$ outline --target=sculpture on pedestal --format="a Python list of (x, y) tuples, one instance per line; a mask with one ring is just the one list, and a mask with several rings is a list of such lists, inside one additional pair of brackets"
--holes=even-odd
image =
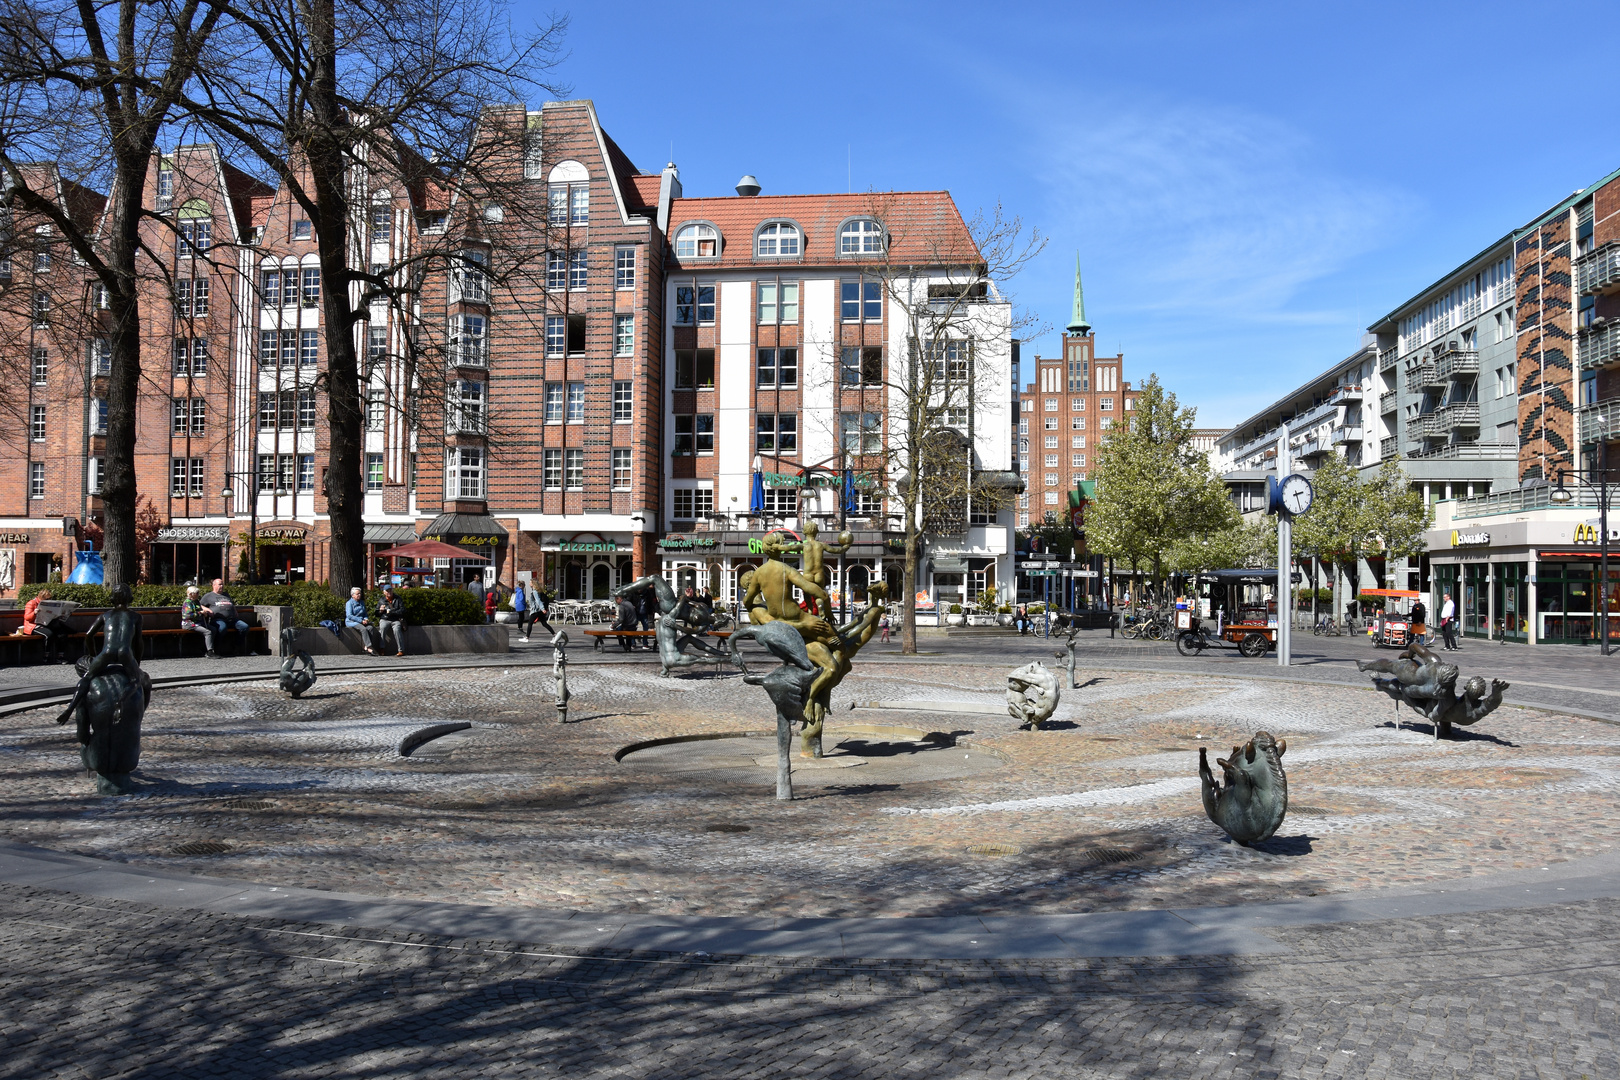
[(650, 588), (656, 597), (660, 612), (655, 622), (655, 632), (660, 662), (660, 675), (666, 678), (673, 669), (726, 658), (726, 651), (701, 640), (713, 621), (713, 612), (698, 602), (695, 588), (685, 585), (679, 594), (659, 575), (649, 575), (614, 591), (613, 597), (623, 600)]
[(1270, 838), (1282, 824), (1287, 810), (1287, 779), (1281, 763), (1287, 740), (1277, 741), (1267, 732), (1259, 731), (1245, 746), (1234, 746), (1229, 759), (1216, 759), (1222, 769), (1224, 784), (1215, 779), (1209, 767), (1206, 748), (1200, 747), (1199, 765), (1203, 804), (1209, 818), (1238, 843), (1246, 846)]
[(113, 608), (102, 615), (88, 632), (93, 637), (98, 627), (105, 633), (102, 650), (83, 664), (82, 676), (68, 705), (56, 720), (60, 725), (76, 717), (81, 759), (89, 771), (97, 776), (97, 790), (104, 795), (129, 794), (131, 774), (138, 764), (140, 749), (140, 725), (151, 696), (152, 682), (138, 662), (142, 624), (141, 616), (128, 608), (132, 598), (128, 585), (119, 585), (112, 591)]
[(1043, 722), (1052, 716), (1060, 700), (1061, 692), (1055, 675), (1038, 662), (1033, 662), (1009, 674), (1007, 696), (1009, 714), (1020, 721), (1020, 727), (1039, 731)]
[(554, 705), (558, 713), (560, 723), (566, 723), (568, 706), (571, 696), (566, 679), (568, 637), (565, 631), (559, 629), (550, 641), (554, 651), (554, 661), (553, 672), (556, 683)]
[(805, 708), (812, 686), (822, 671), (811, 661), (803, 639), (791, 624), (779, 621), (749, 626), (739, 631), (731, 639), (734, 651), (739, 637), (748, 637), (759, 642), (782, 662), (779, 667), (763, 675), (748, 673), (745, 666), (744, 682), (763, 686), (776, 708), (777, 758), (776, 798), (783, 800), (792, 799), (791, 762), (792, 724), (806, 724)]
[(297, 630), (290, 626), (282, 630), (283, 649), (287, 654), (280, 669), (278, 686), (296, 699), (313, 686), (317, 678), (314, 662), (308, 652), (294, 648), (297, 638)]
[(1055, 658), (1065, 660), (1065, 669), (1069, 689), (1079, 688), (1075, 672), (1076, 662), (1076, 652), (1079, 631), (1077, 627), (1070, 630), (1065, 643), (1065, 651), (1054, 654)]
[[(824, 588), (781, 560), (788, 547), (781, 533), (773, 530), (763, 538), (762, 547), (766, 560), (750, 577), (741, 603), (748, 612), (752, 629), (779, 622), (790, 625), (802, 639), (808, 659), (818, 670), (806, 696), (801, 755), (820, 758), (822, 733), (832, 690), (852, 668), (853, 655), (871, 638), (882, 615), (888, 591), (883, 583), (875, 583), (868, 588), (868, 606), (854, 619), (836, 628), (824, 618), (800, 607), (793, 599), (793, 587), (824, 605), (828, 598)], [(758, 635), (742, 631), (731, 638), (731, 660), (748, 673), (737, 646), (741, 637)]]
[(1465, 726), (1473, 724), (1499, 707), (1510, 684), (1506, 681), (1475, 676), (1466, 681), (1460, 695), (1455, 692), (1459, 669), (1436, 655), (1423, 644), (1414, 642), (1393, 660), (1357, 661), (1358, 670), (1390, 675), (1394, 678), (1373, 678), (1374, 686), (1395, 700), (1398, 705), (1404, 703), (1431, 721), (1436, 739), (1450, 738), (1452, 725)]

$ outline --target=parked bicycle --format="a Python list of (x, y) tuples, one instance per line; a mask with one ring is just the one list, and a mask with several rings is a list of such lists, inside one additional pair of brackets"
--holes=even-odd
[(1340, 626), (1331, 616), (1324, 616), (1314, 625), (1312, 633), (1317, 636), (1344, 636), (1349, 632)]

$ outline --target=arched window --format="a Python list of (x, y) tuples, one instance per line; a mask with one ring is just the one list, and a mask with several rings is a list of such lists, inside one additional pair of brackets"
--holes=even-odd
[(790, 222), (775, 222), (764, 225), (759, 231), (756, 238), (756, 255), (761, 256), (798, 256), (801, 250), (801, 239), (798, 227)]
[(884, 240), (882, 226), (872, 219), (856, 219), (845, 223), (840, 230), (840, 254), (846, 255), (867, 254), (881, 254), (884, 249)]
[(699, 258), (714, 257), (719, 254), (719, 234), (713, 226), (705, 224), (691, 224), (680, 229), (676, 234), (675, 253), (677, 258)]

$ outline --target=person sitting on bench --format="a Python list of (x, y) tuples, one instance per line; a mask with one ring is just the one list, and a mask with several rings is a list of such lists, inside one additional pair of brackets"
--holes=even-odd
[(209, 658), (218, 658), (214, 646), (214, 623), (211, 615), (204, 607), (201, 600), (199, 587), (193, 585), (187, 587), (185, 599), (181, 607), (181, 629), (203, 634), (205, 643), (205, 655)]
[(20, 634), (41, 636), (45, 638), (46, 664), (59, 664), (65, 662), (63, 640), (68, 632), (67, 625), (58, 618), (52, 618), (48, 607), (45, 619), (41, 621), (39, 610), (41, 603), (51, 599), (51, 591), (42, 588), (25, 606)]
[(202, 597), (203, 608), (210, 613), (216, 634), (222, 635), (234, 631), (238, 644), (237, 655), (256, 655), (248, 646), (248, 623), (237, 618), (234, 601), (223, 592), (223, 579), (215, 578), (212, 582), (212, 591)]

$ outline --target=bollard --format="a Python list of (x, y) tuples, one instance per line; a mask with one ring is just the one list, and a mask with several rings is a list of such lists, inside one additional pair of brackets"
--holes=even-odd
[(566, 723), (568, 706), (571, 695), (568, 688), (566, 678), (568, 637), (565, 631), (558, 629), (551, 642), (554, 652), (554, 660), (553, 673), (556, 680), (555, 707), (558, 713), (560, 723)]

